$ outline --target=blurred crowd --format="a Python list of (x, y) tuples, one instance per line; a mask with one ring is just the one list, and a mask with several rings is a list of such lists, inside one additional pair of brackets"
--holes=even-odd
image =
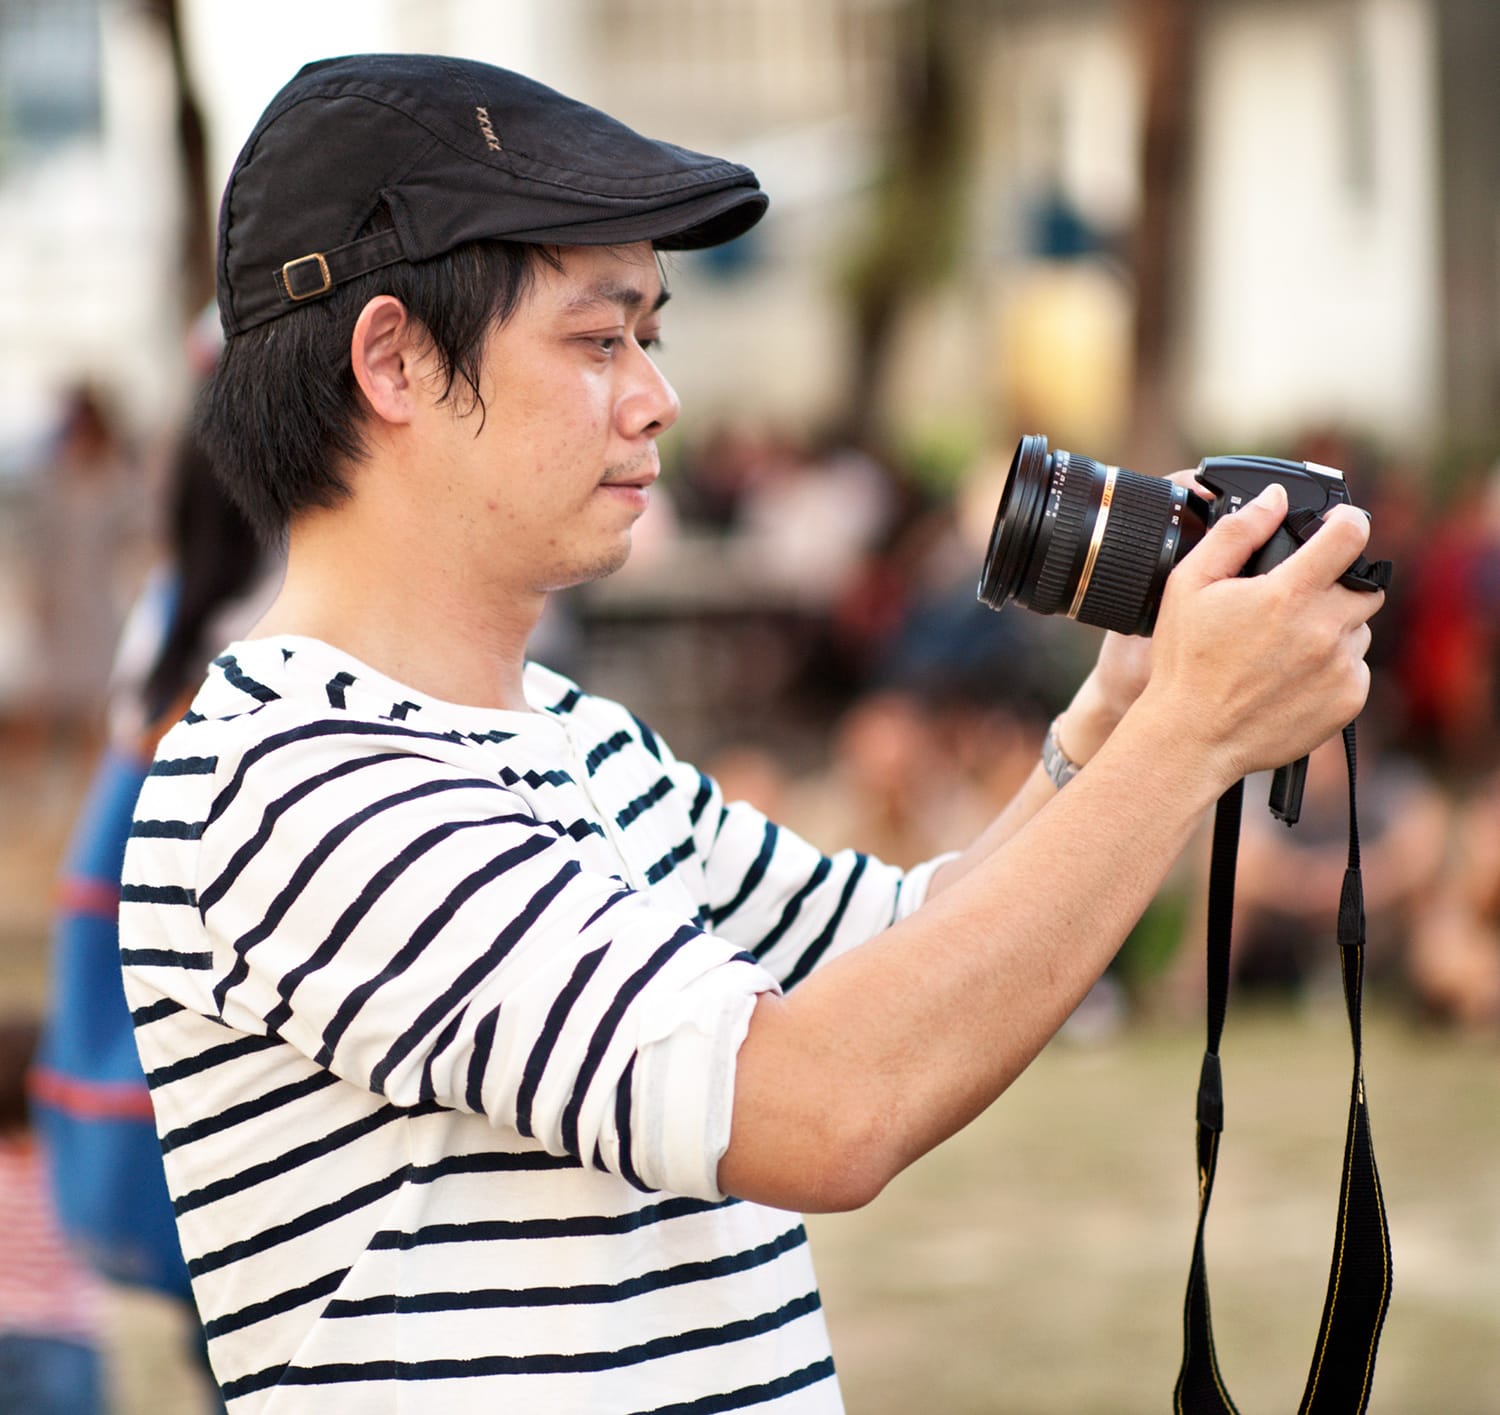
[[(112, 1285), (164, 1299), (184, 1332), (181, 1384), (194, 1412), (223, 1409), (211, 1390), (122, 983), (117, 928), (121, 865), (137, 796), (162, 731), (182, 715), (213, 651), (254, 622), (279, 577), (280, 557), (257, 546), (248, 525), (219, 489), (203, 449), (188, 429), (154, 455), (132, 445), (96, 389), (81, 386), (69, 396), (56, 432), (10, 495), (6, 567), (22, 580), (23, 623), (5, 626), (20, 649), (10, 657), (0, 721), (0, 864), (30, 900), (11, 897), (0, 940), (29, 953), (27, 918), (42, 918), (47, 952), (43, 1007), (23, 1011), (8, 1000), (0, 1017), (0, 1231), (4, 1247), (0, 1288), (0, 1409), (50, 1415), (99, 1415), (116, 1406), (117, 1383), (106, 1368), (102, 1294)], [(218, 341), (189, 339), (199, 374), (211, 367)]]
[[(975, 586), (1010, 448), (944, 477), (920, 472), (850, 442), (724, 422), (674, 446), (630, 564), (611, 582), (563, 596), (536, 651), (587, 684), (665, 715), (668, 737), (737, 790), (827, 847), (851, 843), (903, 864), (964, 842), (1029, 771), (1042, 733), (1092, 659), (1098, 631), (1010, 606), (998, 615), (976, 601)], [(1317, 431), (1283, 452), (1345, 470), (1354, 498), (1373, 513), (1372, 554), (1395, 562), (1395, 578), (1370, 651), (1374, 688), (1361, 724), (1360, 797), (1375, 980), (1399, 989), (1426, 1016), (1500, 1030), (1500, 735), (1496, 707), (1500, 625), (1500, 469), (1480, 458), (1436, 469), (1386, 460), (1354, 436)], [(226, 552), (237, 523), (184, 518), (183, 485), (208, 481), (201, 468), (183, 470), (181, 446), (152, 461), (118, 432), (101, 397), (82, 387), (72, 394), (48, 452), (12, 493), (11, 550), (26, 572), (25, 675), (2, 685), (4, 743), (38, 743), (82, 773), (111, 734), (140, 731), (140, 682), (160, 628), (142, 630), (144, 591), (196, 536), (202, 563), (235, 566), (226, 584), (199, 593), (226, 598), (252, 574), (254, 554)], [(1246, 984), (1302, 988), (1331, 970), (1329, 948), (1348, 814), (1336, 743), (1311, 772), (1302, 823), (1290, 832), (1249, 808), (1238, 893), (1237, 963)], [(1121, 959), (1133, 995), (1191, 976), (1192, 902), (1201, 889), (1190, 859), (1177, 882), (1186, 902), (1146, 921), (1139, 957)], [(660, 695), (685, 677), (696, 681), (685, 724)], [(625, 641), (639, 677), (618, 683), (605, 670)]]
[[(634, 574), (644, 617), (656, 624), (694, 614), (693, 604), (652, 598), (653, 573), (681, 578), (683, 564), (707, 564), (715, 580), (733, 582), (753, 622), (716, 617), (714, 634), (741, 640), (696, 747), (726, 784), (828, 848), (852, 843), (903, 865), (965, 843), (1030, 770), (1047, 722), (1065, 702), (1095, 653), (1097, 631), (1009, 606), (998, 615), (976, 602), (975, 586), (1011, 448), (942, 484), (854, 445), (721, 425), (684, 450), (665, 486), (670, 505), (612, 597), (595, 639), (615, 637)], [(1426, 1019), (1500, 1033), (1500, 467), (1481, 457), (1430, 468), (1387, 459), (1353, 435), (1316, 430), (1280, 453), (1340, 469), (1374, 523), (1371, 555), (1395, 562), (1394, 582), (1374, 633), (1371, 700), (1359, 724), (1358, 802), (1370, 939), (1369, 980)], [(1313, 758), (1301, 822), (1290, 831), (1264, 811), (1265, 783), (1250, 783), (1241, 851), (1235, 942), (1237, 984), (1295, 995), (1338, 986), (1334, 926), (1348, 839), (1348, 777), (1337, 740)], [(1169, 1007), (1197, 1000), (1207, 857), (1191, 852), (1114, 970), (1123, 1007)], [(794, 720), (812, 727), (801, 753), (775, 730)], [(765, 672), (746, 675), (743, 662), (760, 652)], [(771, 707), (754, 713), (757, 691), (776, 695)]]

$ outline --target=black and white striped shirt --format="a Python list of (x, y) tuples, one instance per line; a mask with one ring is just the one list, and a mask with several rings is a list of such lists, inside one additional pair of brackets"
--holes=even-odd
[(285, 638), (236, 644), (219, 659), (187, 718), (165, 737), (138, 804), (122, 882), (121, 933), (127, 991), (150, 1084), (181, 1234), (216, 1373), (232, 1411), (577, 1412), (839, 1411), (841, 1404), (804, 1232), (796, 1216), (722, 1196), (715, 1171), (728, 1139), (735, 1056), (759, 992), (792, 986), (816, 965), (880, 931), (921, 903), (931, 867), (903, 874), (854, 852), (825, 856), (743, 804), (725, 804), (715, 783), (681, 762), (632, 714), (533, 664), (526, 671), (531, 712), (482, 711), (428, 699), (313, 639)]

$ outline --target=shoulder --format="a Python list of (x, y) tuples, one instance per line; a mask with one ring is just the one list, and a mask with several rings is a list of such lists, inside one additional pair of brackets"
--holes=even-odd
[(296, 676), (271, 671), (264, 654), (242, 656), (232, 651), (219, 656), (184, 716), (161, 738), (147, 779), (151, 795), (212, 793), (211, 821), (244, 791), (253, 799), (279, 798), (303, 784), (340, 779), (363, 763), (419, 758), (462, 773), (473, 773), (475, 748), (482, 743), (491, 748), (509, 739), (507, 731), (448, 723), (423, 710), (417, 701), (361, 691), (355, 674), (339, 671)]
[(585, 750), (604, 750), (614, 754), (629, 749), (640, 749), (663, 765), (675, 764), (675, 760), (668, 746), (649, 725), (626, 705), (610, 698), (588, 692), (567, 676), (530, 661), (526, 670), (527, 695), (532, 705), (562, 721)]

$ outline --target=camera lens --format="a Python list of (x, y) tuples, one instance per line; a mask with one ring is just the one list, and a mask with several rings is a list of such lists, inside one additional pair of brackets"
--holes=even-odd
[(979, 598), (997, 611), (1011, 598), (1040, 614), (1062, 613), (1090, 625), (1144, 636), (1151, 632), (1167, 575), (1181, 554), (1198, 541), (1206, 525), (1207, 504), (1169, 480), (1111, 466), (1059, 449), (1049, 454), (1045, 437), (1030, 435), (1020, 439), (1003, 490), (980, 581)]

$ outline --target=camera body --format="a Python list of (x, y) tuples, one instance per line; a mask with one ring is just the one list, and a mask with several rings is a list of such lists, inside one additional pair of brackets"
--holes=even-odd
[(1267, 487), (1279, 481), (1288, 494), (1288, 513), (1282, 525), (1252, 558), (1242, 573), (1249, 575), (1262, 574), (1291, 555), (1301, 543), (1287, 528), (1297, 512), (1309, 512), (1319, 517), (1339, 504), (1352, 504), (1342, 472), (1319, 464), (1251, 455), (1238, 455), (1204, 458), (1195, 472), (1198, 481), (1214, 493), (1210, 502), (1189, 491), (1187, 504), (1198, 503), (1193, 509), (1209, 527), (1223, 515), (1236, 511)]

